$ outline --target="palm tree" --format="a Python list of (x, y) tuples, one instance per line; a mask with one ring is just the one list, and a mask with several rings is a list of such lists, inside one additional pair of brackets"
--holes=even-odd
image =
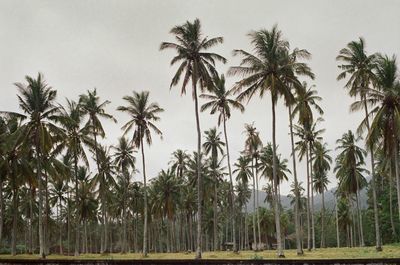
[(19, 83), (15, 84), (19, 91), (20, 95), (18, 95), (19, 103), (20, 107), (26, 115), (11, 113), (9, 114), (18, 116), (24, 119), (29, 118), (29, 121), (23, 125), (25, 128), (26, 145), (30, 143), (34, 146), (36, 163), (35, 168), (38, 186), (39, 204), (38, 210), (39, 232), (39, 244), (40, 248), (39, 253), (42, 258), (45, 258), (46, 253), (45, 252), (46, 247), (45, 243), (43, 223), (43, 197), (42, 178), (43, 158), (51, 149), (55, 140), (54, 136), (62, 136), (63, 132), (56, 124), (59, 107), (55, 106), (56, 90), (47, 85), (42, 74), (39, 73), (36, 79), (29, 76), (25, 77), (27, 84)]
[[(240, 66), (231, 67), (228, 73), (231, 75), (242, 75), (244, 78), (235, 84), (235, 91), (239, 93), (238, 100), (250, 100), (254, 94), (258, 92), (261, 98), (269, 91), (271, 95), (272, 119), (272, 141), (274, 156), (276, 152), (276, 119), (275, 110), (276, 104), (280, 96), (284, 97), (286, 103), (294, 102), (293, 96), (290, 92), (290, 84), (298, 88), (299, 82), (296, 76), (293, 65), (295, 62), (294, 57), (290, 55), (289, 44), (282, 36), (282, 34), (275, 25), (270, 31), (264, 30), (254, 31), (249, 33), (254, 49), (255, 55), (243, 50), (235, 50), (233, 55), (241, 55), (243, 58)], [(279, 208), (275, 206), (275, 219), (277, 234), (278, 234), (277, 241), (278, 246), (277, 251), (277, 256), (284, 257), (283, 253), (279, 219), (280, 219)], [(276, 176), (277, 164), (274, 158), (273, 174), (276, 184), (277, 182)]]
[(147, 200), (147, 190), (144, 147), (144, 138), (148, 145), (152, 145), (152, 138), (151, 133), (152, 131), (161, 136), (162, 136), (162, 132), (158, 129), (154, 123), (160, 120), (158, 114), (164, 111), (157, 103), (149, 101), (149, 91), (138, 92), (134, 91), (132, 96), (124, 96), (123, 99), (127, 102), (128, 106), (119, 106), (117, 110), (128, 113), (130, 117), (130, 119), (122, 128), (125, 134), (132, 130), (133, 132), (132, 142), (134, 146), (141, 149), (142, 159), (143, 185), (144, 191), (144, 213), (143, 248), (143, 255), (147, 257), (147, 221), (148, 217)]
[[(395, 57), (390, 58), (387, 56), (379, 55), (377, 61), (378, 61), (376, 71), (377, 83), (378, 89), (370, 89), (367, 99), (368, 103), (376, 103), (379, 105), (372, 109), (369, 115), (374, 117), (367, 137), (367, 143), (371, 148), (376, 146), (383, 145), (383, 149), (386, 154), (393, 159), (394, 165), (394, 174), (397, 185), (397, 189), (398, 205), (400, 205), (400, 172), (398, 166), (399, 162), (398, 155), (399, 151), (398, 144), (399, 146), (400, 118), (400, 80), (398, 74), (397, 62)], [(362, 123), (366, 124), (367, 119)], [(400, 217), (400, 207), (399, 209), (399, 219)]]
[(182, 180), (184, 180), (184, 173), (186, 172), (187, 168), (187, 164), (190, 157), (186, 152), (180, 149), (178, 149), (172, 153), (172, 159), (170, 162), (171, 166), (171, 170), (175, 172), (176, 176), (177, 176)]
[[(171, 65), (178, 63), (180, 64), (171, 82), (170, 88), (177, 85), (183, 76), (181, 94), (185, 94), (188, 83), (192, 81), (192, 96), (195, 103), (195, 112), (197, 132), (197, 152), (201, 153), (201, 133), (199, 116), (198, 97), (197, 85), (200, 84), (200, 91), (207, 87), (211, 87), (212, 81), (212, 76), (216, 74), (215, 65), (216, 60), (225, 64), (227, 59), (215, 53), (207, 52), (207, 50), (223, 42), (223, 37), (209, 38), (203, 36), (199, 19), (195, 19), (192, 23), (188, 21), (182, 25), (176, 26), (171, 29), (170, 33), (175, 36), (177, 43), (165, 42), (161, 43), (160, 50), (169, 49), (175, 50), (177, 54), (171, 61)], [(202, 233), (201, 224), (202, 217), (201, 212), (201, 203), (202, 199), (201, 189), (202, 183), (201, 179), (200, 168), (197, 169), (198, 184), (198, 198), (197, 205), (198, 209), (197, 242), (196, 258), (201, 260), (201, 249), (202, 251), (201, 238)], [(197, 165), (200, 167), (200, 160)]]
[[(84, 148), (84, 146), (88, 146), (94, 148), (96, 148), (92, 140), (88, 135), (88, 126), (81, 127), (83, 114), (82, 106), (73, 101), (67, 100), (67, 109), (63, 108), (60, 109), (60, 115), (59, 120), (63, 128), (65, 129), (67, 136), (64, 140), (64, 143), (67, 148), (67, 155), (73, 158), (74, 168), (73, 172), (75, 176), (75, 199), (79, 199), (78, 190), (79, 192), (78, 171), (78, 165), (80, 157), (84, 162), (87, 167), (89, 164)], [(77, 256), (79, 255), (79, 248), (80, 230), (79, 228), (80, 224), (80, 220), (76, 217), (75, 224), (75, 248), (74, 255)]]
[(313, 182), (314, 188), (317, 193), (321, 194), (322, 198), (321, 221), (321, 241), (320, 245), (322, 249), (326, 247), (325, 224), (325, 204), (324, 191), (327, 190), (327, 186), (329, 182), (327, 175), (327, 173), (330, 169), (330, 163), (332, 162), (332, 158), (329, 154), (330, 150), (326, 148), (328, 147), (326, 143), (322, 144), (321, 142), (316, 142), (314, 145), (314, 155), (315, 155), (313, 167), (314, 167), (314, 178)]
[(350, 129), (347, 133), (343, 134), (342, 138), (338, 139), (337, 142), (338, 145), (336, 149), (341, 151), (340, 152), (336, 159), (337, 164), (335, 168), (336, 175), (340, 182), (339, 185), (339, 189), (349, 195), (355, 194), (356, 196), (357, 213), (359, 218), (359, 229), (360, 245), (364, 247), (364, 240), (363, 225), (361, 211), (359, 205), (359, 193), (361, 189), (366, 185), (366, 181), (363, 175), (367, 171), (362, 167), (364, 164), (364, 158), (366, 155), (366, 151), (360, 147), (355, 144), (360, 139), (355, 137)]
[(127, 249), (127, 203), (128, 189), (130, 186), (130, 179), (129, 170), (135, 171), (135, 165), (136, 159), (133, 155), (135, 151), (133, 146), (129, 144), (129, 143), (126, 137), (121, 137), (118, 141), (118, 146), (113, 147), (114, 151), (114, 162), (116, 165), (118, 170), (120, 170), (124, 180), (121, 182), (124, 183), (122, 199), (123, 203), (123, 207), (122, 211), (123, 217), (123, 229), (122, 233), (123, 237), (121, 251), (122, 253), (126, 253)]
[[(220, 140), (220, 134), (215, 127), (204, 132), (206, 136), (206, 140), (203, 144), (203, 148), (206, 155), (211, 154), (211, 170), (216, 170), (218, 167), (218, 152), (222, 155), (224, 154), (223, 150), (223, 146), (226, 144)], [(214, 207), (213, 213), (214, 217), (213, 219), (213, 223), (214, 251), (218, 243), (217, 232), (217, 211), (218, 191), (217, 193), (218, 180), (214, 179)], [(221, 176), (218, 174), (214, 176), (218, 178)]]
[[(94, 149), (95, 157), (98, 173), (100, 175), (100, 167), (99, 163), (100, 161), (98, 147), (98, 142), (97, 137), (99, 136), (103, 138), (105, 137), (105, 133), (102, 125), (100, 119), (101, 118), (109, 120), (116, 122), (116, 119), (112, 115), (108, 114), (105, 110), (106, 105), (110, 104), (110, 101), (106, 100), (106, 101), (100, 103), (100, 98), (97, 94), (96, 88), (92, 91), (87, 90), (87, 94), (80, 95), (79, 100), (79, 104), (84, 115), (88, 115), (88, 120), (85, 126), (89, 130), (89, 134), (93, 136), (94, 140)], [(108, 236), (106, 220), (105, 214), (104, 214), (102, 222), (103, 222), (103, 234), (101, 248), (100, 252), (103, 253), (107, 250), (107, 240)], [(105, 197), (101, 200), (105, 201)]]
[[(245, 124), (245, 130), (246, 136), (245, 145), (245, 149), (244, 153), (249, 157), (251, 161), (251, 165), (253, 184), (253, 207), (256, 211), (257, 214), (258, 212), (258, 169), (256, 165), (258, 164), (259, 152), (262, 147), (262, 143), (260, 138), (259, 133), (254, 126), (254, 124)], [(259, 224), (259, 215), (253, 213), (253, 240), (257, 251), (258, 246), (257, 242), (256, 229), (260, 227)], [(261, 238), (261, 233), (259, 229), (259, 242)], [(257, 228), (256, 226), (256, 217), (257, 218)], [(257, 205), (256, 203), (257, 200)]]
[(213, 85), (211, 89), (211, 94), (203, 94), (199, 97), (210, 100), (201, 107), (201, 111), (206, 111), (204, 110), (211, 109), (209, 114), (214, 114), (218, 111), (219, 112), (218, 121), (218, 126), (220, 126), (222, 121), (223, 124), (225, 140), (228, 167), (228, 171), (230, 179), (230, 183), (231, 187), (230, 189), (231, 201), (232, 220), (233, 232), (233, 251), (237, 253), (236, 239), (235, 226), (234, 201), (234, 194), (232, 174), (228, 141), (226, 122), (226, 120), (230, 118), (231, 114), (231, 108), (238, 109), (243, 113), (244, 109), (243, 105), (239, 101), (230, 98), (232, 91), (230, 90), (227, 91), (225, 87), (225, 78), (223, 74), (221, 77), (217, 76), (213, 77)]
[[(375, 83), (376, 79), (374, 71), (376, 67), (376, 54), (368, 55), (365, 49), (365, 42), (363, 38), (359, 38), (359, 41), (353, 41), (348, 43), (346, 48), (342, 49), (336, 59), (343, 63), (337, 67), (343, 71), (337, 77), (338, 81), (344, 79), (349, 75), (350, 77), (345, 86), (349, 91), (349, 95), (353, 97), (359, 96), (361, 98), (360, 103), (358, 108), (353, 108), (353, 110), (363, 108), (365, 112), (365, 125), (368, 131), (370, 130), (369, 114), (368, 109), (368, 104), (366, 99), (370, 85)], [(372, 182), (372, 188), (374, 211), (374, 222), (375, 228), (376, 250), (378, 251), (382, 251), (382, 244), (380, 234), (379, 218), (378, 211), (376, 189), (374, 152), (371, 146), (369, 149), (371, 162)]]

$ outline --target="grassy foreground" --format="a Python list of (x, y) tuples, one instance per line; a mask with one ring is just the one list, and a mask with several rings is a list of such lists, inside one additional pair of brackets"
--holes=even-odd
[[(344, 259), (367, 258), (400, 258), (400, 245), (385, 245), (383, 252), (376, 252), (374, 247), (354, 248), (335, 248), (317, 249), (316, 251), (308, 252), (307, 250), (303, 256), (297, 256), (295, 250), (286, 250), (285, 253), (287, 259)], [(238, 254), (223, 251), (217, 252), (203, 252), (203, 259), (276, 259), (276, 252), (272, 250), (268, 250), (266, 251), (257, 252), (249, 251), (243, 251)], [(119, 254), (110, 254), (106, 255), (94, 254), (83, 254), (78, 257), (58, 255), (49, 255), (48, 259), (131, 259), (143, 259), (142, 255), (138, 253), (130, 253), (125, 255)], [(194, 253), (150, 253), (147, 259), (194, 259)], [(22, 254), (17, 256), (5, 255), (0, 255), (0, 259), (38, 259), (38, 255), (30, 255)]]

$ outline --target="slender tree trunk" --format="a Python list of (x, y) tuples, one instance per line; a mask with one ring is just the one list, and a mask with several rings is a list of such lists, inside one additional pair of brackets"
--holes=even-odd
[(259, 193), (258, 176), (258, 169), (257, 164), (258, 166), (258, 161), (257, 157), (255, 158), (256, 164), (255, 170), (256, 188), (256, 215), (257, 221), (258, 239), (258, 244), (256, 245), (256, 249), (259, 250), (260, 250), (261, 246), (261, 234), (260, 225), (259, 208)]
[(284, 253), (282, 247), (281, 231), (280, 216), (280, 211), (278, 203), (279, 198), (278, 197), (277, 186), (278, 182), (277, 171), (276, 150), (276, 120), (275, 107), (275, 103), (273, 99), (273, 95), (271, 95), (272, 103), (272, 131), (273, 153), (273, 177), (274, 181), (275, 197), (274, 204), (275, 202), (275, 221), (276, 225), (277, 243), (277, 256), (280, 257), (284, 257)]
[(296, 158), (294, 140), (293, 134), (292, 113), (291, 107), (289, 104), (289, 119), (290, 129), (291, 147), (291, 151), (293, 167), (293, 171), (295, 190), (295, 223), (296, 239), (296, 243), (297, 255), (303, 255), (302, 242), (301, 244), (302, 238), (300, 231), (300, 227), (299, 208), (299, 199), (298, 182), (297, 177)]
[(309, 147), (310, 157), (310, 176), (311, 194), (311, 209), (310, 213), (311, 217), (311, 222), (312, 240), (312, 249), (314, 250), (316, 249), (315, 234), (315, 227), (314, 208), (314, 199), (313, 176), (312, 163), (313, 159), (312, 154), (312, 147), (310, 142), (310, 149)]
[(142, 134), (140, 138), (141, 142), (142, 164), (143, 174), (144, 196), (144, 219), (143, 238), (143, 254), (146, 258), (148, 254), (147, 247), (147, 235), (148, 231), (147, 230), (148, 214), (147, 195), (147, 190), (146, 175), (145, 162), (145, 158), (143, 142), (143, 137)]
[(126, 187), (124, 187), (124, 191), (123, 208), (123, 226), (122, 251), (120, 251), (124, 254), (126, 253), (127, 249), (127, 207), (127, 191), (129, 188), (130, 183), (129, 178), (129, 173), (124, 170), (125, 172), (126, 183)]
[[(218, 250), (217, 249), (217, 242), (218, 238), (217, 231), (217, 200), (218, 196), (217, 191), (217, 183), (215, 183), (214, 186), (214, 198), (213, 205), (214, 209), (213, 218), (214, 218), (213, 223), (213, 232), (214, 246), (214, 251)], [(217, 181), (216, 179), (215, 181)]]
[(70, 192), (68, 189), (68, 193), (67, 210), (67, 240), (68, 256), (70, 253), (70, 217), (71, 219), (70, 214)]
[(253, 241), (255, 248), (254, 250), (257, 250), (257, 244), (256, 227), (256, 215), (255, 213), (257, 209), (256, 208), (256, 186), (255, 181), (256, 177), (255, 174), (253, 158), (252, 159), (252, 166), (253, 184), (253, 209), (254, 211), (252, 216), (253, 222)]
[(356, 178), (357, 189), (356, 194), (356, 200), (357, 209), (359, 220), (359, 224), (360, 242), (360, 246), (363, 247), (365, 246), (364, 239), (363, 227), (362, 214), (360, 206), (360, 200), (359, 196), (360, 188), (358, 178)]
[(36, 132), (35, 147), (36, 151), (37, 173), (36, 171), (37, 177), (38, 185), (39, 201), (38, 210), (38, 214), (39, 238), (39, 254), (41, 258), (45, 258), (46, 257), (45, 252), (45, 241), (43, 235), (43, 203), (42, 182), (41, 173), (42, 169), (41, 167), (40, 142), (39, 129), (37, 129)]
[[(392, 231), (392, 237), (395, 238), (396, 238), (396, 232), (394, 223), (393, 212), (393, 197), (392, 192), (393, 188), (392, 171), (392, 162), (390, 165), (390, 171), (388, 179), (389, 185), (389, 203), (390, 219)], [(393, 161), (392, 159), (391, 162)]]
[(62, 226), (61, 213), (62, 209), (61, 200), (61, 195), (59, 198), (58, 215), (59, 231), (59, 252), (61, 256), (63, 254), (62, 241)]
[(307, 250), (310, 251), (311, 251), (311, 228), (310, 219), (311, 221), (310, 212), (310, 175), (309, 171), (310, 165), (309, 161), (308, 146), (306, 149), (306, 160), (307, 178)]
[(196, 119), (197, 137), (197, 155), (198, 153), (197, 160), (197, 190), (198, 194), (197, 203), (197, 227), (196, 250), (196, 254), (195, 259), (202, 259), (202, 191), (203, 187), (202, 187), (201, 164), (201, 132), (199, 114), (198, 100), (196, 82), (198, 81), (192, 78), (193, 88), (193, 95), (195, 103), (195, 115)]
[(17, 231), (17, 226), (18, 208), (18, 189), (14, 188), (13, 189), (12, 195), (13, 211), (12, 230), (11, 250), (11, 255), (14, 256), (16, 255), (16, 251)]
[(4, 215), (4, 211), (3, 194), (3, 179), (0, 179), (0, 245), (2, 241), (3, 230), (3, 226), (4, 220), (3, 222)]
[(336, 234), (337, 244), (337, 248), (340, 248), (340, 237), (339, 228), (338, 211), (338, 205), (337, 198), (335, 195), (335, 209), (336, 225)]
[(78, 215), (79, 195), (79, 190), (78, 171), (78, 157), (76, 149), (74, 149), (74, 163), (75, 183), (75, 200), (76, 206), (75, 227), (75, 243), (74, 256), (79, 256), (79, 244), (80, 234), (79, 229), (80, 223), (80, 219)]
[(394, 156), (395, 168), (395, 172), (397, 187), (397, 197), (398, 203), (399, 215), (399, 219), (400, 217), (400, 180), (398, 164), (399, 163), (398, 158), (398, 147), (397, 149), (398, 144), (397, 139), (394, 145)]
[[(372, 147), (370, 147), (371, 170), (372, 174), (372, 178), (371, 182), (373, 198), (374, 216), (375, 232), (376, 246), (376, 250), (378, 251), (382, 251), (382, 244), (380, 234), (379, 216), (378, 212), (377, 199), (376, 190), (375, 169), (374, 152)], [(364, 102), (364, 106), (366, 123), (368, 131), (370, 130), (370, 126), (369, 122), (368, 111), (367, 103), (364, 96), (364, 98), (362, 98)]]
[(45, 211), (44, 230), (44, 234), (45, 248), (44, 248), (46, 257), (48, 254), (49, 256), (49, 233), (50, 233), (48, 228), (49, 220), (49, 212), (50, 208), (49, 206), (48, 187), (48, 174), (46, 170), (47, 169), (44, 169), (45, 179)]
[(324, 191), (323, 189), (321, 194), (322, 196), (322, 202), (321, 219), (321, 248), (325, 248), (325, 219), (324, 221), (325, 215), (325, 202), (324, 195)]
[(29, 254), (33, 254), (33, 202), (34, 198), (33, 192), (33, 188), (31, 184), (29, 184), (30, 195), (29, 208), (29, 245)]
[(249, 247), (249, 232), (247, 219), (248, 213), (247, 207), (247, 203), (246, 202), (245, 209), (245, 245), (244, 249), (246, 249), (246, 251)]
[(228, 169), (230, 180), (230, 185), (231, 205), (231, 215), (233, 231), (233, 252), (238, 252), (237, 246), (236, 243), (236, 234), (235, 213), (235, 199), (233, 182), (232, 175), (231, 165), (230, 160), (230, 156), (228, 140), (227, 134), (226, 121), (226, 116), (224, 112), (223, 114), (223, 120), (224, 132), (226, 148), (227, 156)]

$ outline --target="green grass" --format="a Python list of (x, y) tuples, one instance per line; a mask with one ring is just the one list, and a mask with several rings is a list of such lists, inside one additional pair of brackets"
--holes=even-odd
[[(285, 253), (286, 259), (344, 259), (367, 258), (400, 258), (400, 245), (387, 245), (382, 252), (376, 252), (374, 247), (356, 248), (334, 248), (318, 249), (315, 251), (310, 252), (306, 251), (303, 256), (297, 256), (295, 250), (286, 250)], [(203, 259), (260, 259), (276, 259), (276, 252), (271, 250), (258, 252), (250, 251), (243, 251), (238, 254), (226, 251), (214, 252), (203, 252)], [(94, 254), (83, 254), (78, 257), (58, 255), (49, 255), (48, 259), (118, 259), (142, 259), (143, 255), (136, 253), (130, 253), (128, 254), (110, 254), (106, 255)], [(150, 253), (147, 259), (194, 259), (195, 253)], [(24, 254), (15, 256), (7, 255), (0, 255), (0, 259), (39, 259), (38, 255), (28, 255)]]

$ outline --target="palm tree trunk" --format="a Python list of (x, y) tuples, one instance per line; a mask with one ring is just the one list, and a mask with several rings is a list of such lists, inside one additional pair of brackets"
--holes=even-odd
[(39, 201), (38, 210), (39, 242), (39, 253), (40, 257), (45, 258), (45, 242), (43, 236), (43, 208), (42, 210), (43, 204), (42, 183), (41, 173), (42, 169), (41, 167), (40, 142), (39, 130), (37, 127), (36, 134), (35, 145), (37, 168), (37, 173), (36, 171), (38, 184)]
[(226, 148), (227, 156), (228, 169), (230, 180), (230, 185), (231, 205), (231, 215), (233, 231), (233, 251), (234, 253), (238, 252), (237, 246), (236, 243), (236, 235), (235, 214), (235, 200), (233, 183), (231, 166), (230, 159), (229, 147), (227, 134), (226, 121), (226, 116), (224, 112), (223, 115), (223, 120), (224, 132)]
[(202, 189), (201, 162), (201, 134), (199, 114), (197, 91), (196, 83), (197, 81), (192, 78), (193, 88), (193, 95), (195, 103), (195, 115), (196, 119), (197, 137), (197, 155), (198, 153), (197, 160), (197, 190), (198, 194), (197, 203), (197, 223), (196, 254), (195, 259), (202, 259)]
[[(377, 201), (376, 188), (375, 173), (375, 169), (374, 164), (375, 166), (374, 157), (374, 152), (372, 146), (370, 148), (371, 170), (372, 174), (372, 178), (371, 182), (373, 198), (374, 216), (375, 232), (376, 246), (376, 250), (378, 251), (382, 251), (382, 244), (380, 234), (380, 230), (379, 219)], [(368, 108), (365, 96), (363, 97), (365, 114), (366, 123), (368, 131), (370, 130), (370, 127), (368, 115)]]
[(336, 234), (337, 244), (337, 248), (341, 248), (340, 247), (339, 227), (338, 212), (338, 208), (337, 197), (335, 194), (335, 209), (336, 225)]
[(68, 193), (67, 210), (67, 240), (68, 256), (70, 253), (70, 192), (68, 189)]
[(398, 164), (399, 163), (398, 158), (398, 143), (396, 139), (393, 150), (394, 148), (394, 156), (395, 168), (395, 172), (397, 187), (397, 197), (398, 201), (399, 215), (399, 219), (400, 217), (400, 180)]
[(14, 256), (16, 255), (16, 246), (17, 226), (18, 208), (18, 197), (17, 199), (18, 193), (18, 189), (14, 188), (13, 189), (12, 201), (13, 205), (13, 211), (12, 230), (11, 251), (11, 255)]
[(275, 221), (276, 225), (277, 243), (277, 256), (280, 257), (284, 257), (284, 253), (282, 247), (281, 233), (280, 216), (280, 211), (278, 203), (279, 198), (278, 197), (277, 186), (278, 182), (277, 173), (276, 149), (276, 123), (275, 104), (273, 95), (271, 95), (272, 103), (272, 132), (273, 154), (273, 177), (274, 181), (275, 197), (274, 204), (275, 202)]
[(314, 208), (314, 195), (313, 180), (313, 176), (312, 163), (313, 159), (312, 154), (312, 147), (310, 142), (310, 149), (309, 147), (310, 157), (310, 176), (311, 194), (311, 208), (310, 212), (311, 218), (311, 222), (312, 240), (312, 249), (314, 250), (316, 249), (315, 238), (315, 227)]
[(33, 202), (34, 198), (33, 193), (33, 188), (30, 182), (29, 187), (30, 193), (29, 210), (29, 247), (29, 254), (32, 254), (33, 252)]
[[(74, 163), (75, 183), (75, 199), (76, 207), (78, 207), (79, 201), (79, 190), (78, 171), (78, 158), (77, 153), (75, 148), (74, 153)], [(78, 215), (78, 210), (77, 213), (75, 217), (75, 245), (74, 256), (79, 256), (79, 242), (80, 234), (79, 229), (80, 219)]]
[(321, 194), (322, 196), (322, 202), (321, 219), (321, 248), (325, 248), (325, 222), (324, 218), (325, 212), (325, 202), (324, 195), (324, 191), (323, 189)]
[(365, 246), (364, 239), (363, 227), (362, 214), (360, 207), (360, 203), (359, 194), (360, 190), (358, 178), (356, 178), (357, 189), (356, 193), (356, 197), (357, 211), (359, 219), (359, 224), (360, 242), (360, 246), (363, 247)]
[(4, 215), (4, 211), (3, 194), (3, 181), (1, 178), (0, 183), (0, 243), (2, 240), (3, 230), (3, 226), (4, 220), (3, 222)]
[[(394, 223), (393, 212), (393, 197), (392, 192), (393, 188), (392, 171), (392, 162), (390, 165), (390, 172), (388, 177), (389, 187), (389, 203), (390, 219), (392, 231), (392, 237), (395, 238), (396, 238), (396, 232)], [(393, 161), (392, 159), (391, 162)]]
[[(215, 183), (214, 186), (214, 200), (213, 205), (214, 209), (213, 218), (214, 218), (213, 223), (213, 232), (214, 246), (214, 251), (218, 250), (217, 249), (217, 214), (217, 196), (218, 198), (217, 189), (217, 183)], [(217, 181), (216, 179), (215, 181)]]
[(61, 256), (63, 254), (62, 241), (62, 224), (61, 213), (62, 209), (61, 200), (61, 195), (59, 198), (58, 214), (59, 230), (59, 252)]
[(49, 255), (49, 233), (50, 233), (48, 228), (49, 220), (49, 213), (50, 209), (49, 205), (48, 188), (48, 174), (46, 170), (47, 169), (44, 169), (45, 179), (45, 213), (44, 228), (44, 232), (45, 250), (45, 254), (46, 256)]
[(303, 251), (301, 242), (302, 240), (300, 230), (299, 206), (299, 201), (298, 182), (297, 177), (296, 158), (293, 131), (292, 116), (292, 112), (290, 104), (289, 106), (289, 119), (290, 129), (291, 147), (291, 151), (293, 167), (293, 171), (295, 190), (295, 223), (296, 237), (296, 241), (297, 255), (303, 255)]
[(255, 215), (256, 207), (256, 197), (255, 193), (256, 187), (255, 181), (256, 177), (254, 171), (254, 166), (253, 157), (252, 159), (252, 166), (253, 184), (253, 211), (254, 211), (252, 216), (253, 222), (253, 242), (255, 246), (255, 250), (257, 250), (257, 244), (256, 227), (256, 213)]
[(310, 251), (311, 251), (311, 237), (310, 212), (310, 176), (309, 171), (310, 165), (309, 161), (308, 146), (306, 149), (306, 161), (307, 179), (307, 203), (306, 207), (307, 215), (307, 250)]
[(245, 205), (245, 218), (244, 216), (245, 220), (245, 244), (244, 249), (247, 250), (249, 246), (249, 233), (248, 229), (247, 216), (248, 216), (247, 203)]
[(257, 157), (255, 158), (256, 164), (255, 170), (256, 188), (256, 215), (257, 221), (258, 239), (258, 244), (256, 245), (256, 249), (259, 250), (260, 250), (261, 244), (261, 234), (260, 225), (259, 208), (259, 194), (258, 177), (258, 166), (257, 168), (258, 161)]
[(144, 216), (143, 245), (143, 256), (147, 257), (147, 231), (148, 214), (147, 195), (147, 190), (146, 175), (145, 162), (145, 158), (143, 142), (143, 137), (141, 134), (140, 139), (141, 143), (142, 163), (143, 176), (144, 194)]

